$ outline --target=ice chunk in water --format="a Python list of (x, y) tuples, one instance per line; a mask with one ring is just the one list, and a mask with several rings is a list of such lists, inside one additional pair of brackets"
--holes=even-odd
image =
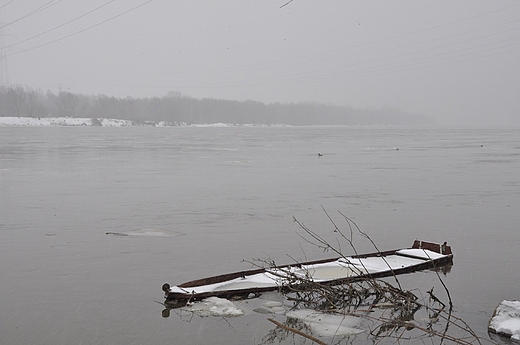
[(304, 309), (300, 310), (296, 310), (286, 313), (287, 317), (295, 318), (300, 320), (310, 327), (318, 336), (329, 337), (334, 336), (353, 335), (365, 332), (364, 330), (357, 328), (360, 324), (360, 318), (348, 315), (339, 315), (323, 313), (308, 309)]
[(194, 303), (188, 307), (186, 309), (195, 313), (202, 316), (240, 316), (244, 315), (244, 311), (242, 310), (232, 302), (226, 299), (215, 297), (210, 297), (199, 302)]

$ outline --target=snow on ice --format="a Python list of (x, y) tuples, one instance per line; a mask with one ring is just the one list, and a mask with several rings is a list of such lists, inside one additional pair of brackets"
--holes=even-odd
[(488, 328), (490, 332), (511, 337), (511, 339), (520, 342), (520, 301), (513, 301), (503, 300), (497, 307), (489, 323)]

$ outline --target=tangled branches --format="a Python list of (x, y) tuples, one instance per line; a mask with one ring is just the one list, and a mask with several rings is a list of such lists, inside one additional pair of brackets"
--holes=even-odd
[[(288, 283), (285, 290), (288, 301), (292, 302), (292, 310), (311, 309), (321, 313), (356, 316), (363, 320), (364, 330), (374, 343), (384, 343), (388, 341), (396, 343), (427, 341), (431, 343), (480, 344), (484, 341), (473, 331), (465, 321), (453, 315), (453, 304), (447, 287), (442, 280), (438, 269), (434, 271), (446, 294), (448, 300), (443, 302), (434, 292), (433, 287), (424, 294), (417, 290), (405, 290), (395, 273), (388, 279), (363, 278), (363, 279), (328, 283), (313, 280), (312, 271), (305, 274), (284, 268), (274, 271)], [(342, 231), (325, 211), (340, 239), (348, 244), (352, 251), (358, 256), (353, 239), (355, 233), (370, 242), (377, 252), (381, 253), (373, 240), (348, 217), (342, 214), (347, 226), (347, 231)], [(309, 243), (323, 250), (332, 252), (345, 259), (339, 245), (333, 246), (317, 233), (308, 228), (302, 223), (295, 219), (294, 220), (304, 232), (300, 236)], [(288, 318), (285, 326), (279, 325), (278, 332), (290, 332), (292, 328), (299, 335), (303, 326), (298, 330), (294, 319)], [(255, 263), (258, 267), (277, 267), (273, 261), (265, 260)], [(306, 329), (307, 334), (313, 330)]]

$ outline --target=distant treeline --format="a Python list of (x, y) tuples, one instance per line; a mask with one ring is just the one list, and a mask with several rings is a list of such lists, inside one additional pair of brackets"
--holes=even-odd
[(108, 118), (130, 120), (137, 122), (154, 121), (152, 122), (164, 121), (174, 124), (202, 124), (219, 123), (242, 124), (276, 124), (299, 125), (428, 125), (435, 124), (435, 120), (429, 117), (406, 113), (393, 108), (371, 109), (356, 109), (351, 107), (328, 105), (316, 103), (279, 103), (267, 104), (255, 101), (238, 101), (211, 99), (198, 99), (184, 96), (177, 92), (171, 92), (162, 97), (142, 98), (118, 98), (101, 95), (84, 95), (61, 91), (56, 94), (50, 91), (45, 92), (18, 85), (0, 87), (0, 117), (53, 117)]

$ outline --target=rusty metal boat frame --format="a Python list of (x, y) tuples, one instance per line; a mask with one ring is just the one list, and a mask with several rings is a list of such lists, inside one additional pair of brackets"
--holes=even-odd
[[(288, 277), (288, 272), (296, 272), (305, 270), (307, 277), (321, 284), (339, 284), (369, 279), (373, 279), (447, 266), (453, 263), (453, 254), (451, 248), (446, 242), (442, 244), (431, 242), (415, 240), (411, 248), (399, 249), (345, 257), (326, 259), (266, 268), (261, 268), (220, 275), (187, 282), (172, 287), (166, 282), (162, 288), (165, 293), (165, 304), (171, 307), (183, 306), (190, 301), (195, 301), (214, 296), (222, 298), (246, 298), (252, 294), (256, 296), (263, 292), (276, 290), (287, 291), (291, 289), (291, 281)], [(336, 270), (354, 265), (361, 268), (354, 274), (341, 277), (334, 277), (330, 279), (317, 279), (308, 273), (318, 267), (326, 267), (336, 267)], [(266, 277), (268, 275), (273, 279), (278, 279), (277, 284), (239, 287), (231, 282), (246, 281), (255, 277)], [(386, 267), (371, 270), (364, 266), (371, 261), (377, 260), (385, 263)], [(389, 261), (393, 258), (398, 258), (412, 262), (400, 267), (391, 267)], [(215, 289), (209, 288), (212, 286), (219, 286)]]

